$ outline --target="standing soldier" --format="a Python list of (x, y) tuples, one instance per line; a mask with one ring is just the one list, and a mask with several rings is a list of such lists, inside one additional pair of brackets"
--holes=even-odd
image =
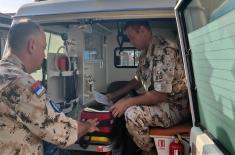
[(57, 111), (56, 104), (47, 98), (45, 92), (45, 88), (33, 79), (30, 74), (40, 68), (42, 61), (45, 56), (44, 51), (46, 47), (46, 39), (45, 34), (41, 27), (35, 23), (29, 20), (27, 21), (22, 21), (12, 26), (8, 35), (7, 46), (4, 57), (0, 62), (0, 150), (0, 154), (9, 155), (17, 154), (20, 155), (43, 155), (43, 147), (42, 142), (43, 140), (57, 145), (63, 148), (75, 143), (79, 138), (88, 132), (92, 132), (98, 130), (97, 126), (97, 120), (89, 120), (84, 123), (74, 120)]

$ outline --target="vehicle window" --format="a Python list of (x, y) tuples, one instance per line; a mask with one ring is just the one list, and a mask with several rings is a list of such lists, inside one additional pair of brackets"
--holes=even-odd
[(141, 51), (140, 51), (133, 47), (117, 47), (116, 49), (115, 47), (114, 54), (114, 63), (116, 67), (121, 68), (136, 68), (138, 65), (139, 61), (138, 61)]
[(233, 154), (235, 154), (235, 137), (234, 133), (235, 129), (235, 59), (235, 17), (234, 19), (235, 11), (235, 0), (192, 0), (186, 8), (184, 12), (188, 38), (191, 51), (192, 63), (197, 91), (198, 104), (200, 120), (201, 125), (207, 129), (215, 138), (219, 140), (226, 149)]

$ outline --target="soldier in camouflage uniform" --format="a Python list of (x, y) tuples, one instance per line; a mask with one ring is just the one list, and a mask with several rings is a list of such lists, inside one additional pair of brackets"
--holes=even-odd
[(78, 138), (88, 132), (91, 132), (97, 130), (96, 126), (97, 122), (96, 120), (90, 120), (84, 123), (74, 120), (65, 116), (63, 113), (55, 111), (53, 102), (47, 98), (43, 87), (39, 85), (37, 91), (33, 91), (32, 86), (35, 86), (35, 81), (30, 74), (39, 68), (45, 55), (43, 54), (46, 47), (46, 41), (45, 34), (40, 26), (30, 21), (23, 21), (12, 26), (8, 35), (8, 47), (7, 47), (3, 58), (0, 62), (0, 151), (0, 155), (42, 155), (43, 151), (42, 140), (55, 144), (63, 148), (68, 146), (76, 142)]
[(122, 89), (107, 95), (111, 100), (115, 100), (132, 89), (143, 86), (145, 91), (142, 95), (125, 99), (122, 99), (116, 102), (111, 109), (114, 117), (119, 117), (125, 113), (126, 126), (135, 143), (144, 151), (150, 151), (154, 144), (149, 137), (148, 132), (150, 126), (154, 126), (169, 127), (185, 120), (189, 116), (189, 112), (187, 90), (185, 77), (182, 60), (175, 45), (164, 39), (159, 37), (153, 36), (149, 24), (144, 21), (132, 21), (127, 23), (125, 29), (130, 41), (134, 46), (142, 51), (139, 60), (139, 65), (134, 79), (130, 81), (130, 83)]

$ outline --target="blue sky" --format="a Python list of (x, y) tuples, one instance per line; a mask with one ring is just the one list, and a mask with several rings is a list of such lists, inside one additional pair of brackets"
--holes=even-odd
[(17, 12), (18, 8), (24, 4), (33, 2), (33, 0), (0, 0), (0, 12), (3, 13), (13, 13)]

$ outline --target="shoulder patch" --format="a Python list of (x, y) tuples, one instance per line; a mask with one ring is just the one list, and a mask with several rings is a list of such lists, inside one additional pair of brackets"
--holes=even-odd
[(32, 85), (32, 90), (34, 94), (35, 94), (39, 97), (40, 97), (44, 94), (46, 90), (43, 85), (39, 82), (37, 82)]

